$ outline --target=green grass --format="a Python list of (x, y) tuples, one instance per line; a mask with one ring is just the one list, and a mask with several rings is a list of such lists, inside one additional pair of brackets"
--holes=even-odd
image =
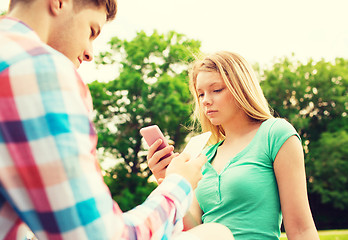
[[(320, 239), (321, 240), (348, 240), (348, 230), (327, 230), (323, 231), (318, 231)], [(283, 233), (281, 236), (280, 240), (287, 240), (286, 235)]]

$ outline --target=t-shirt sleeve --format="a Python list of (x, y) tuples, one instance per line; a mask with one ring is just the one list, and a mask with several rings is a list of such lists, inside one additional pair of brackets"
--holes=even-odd
[(298, 137), (301, 142), (301, 139), (299, 135), (295, 129), (289, 122), (284, 119), (276, 119), (271, 126), (269, 130), (268, 139), (270, 154), (270, 156), (273, 162), (274, 162), (278, 152), (282, 146), (287, 140), (289, 138), (294, 135)]

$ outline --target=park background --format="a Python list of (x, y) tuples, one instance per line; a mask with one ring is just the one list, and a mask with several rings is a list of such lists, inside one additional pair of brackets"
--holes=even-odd
[[(179, 151), (192, 134), (187, 127), (191, 124), (192, 101), (187, 88), (187, 66), (200, 51), (207, 53), (223, 50), (237, 52), (251, 62), (260, 79), (263, 90), (276, 116), (284, 117), (291, 122), (300, 133), (304, 147), (309, 198), (314, 219), (318, 229), (348, 229), (348, 137), (347, 130), (348, 47), (348, 2), (344, 0), (322, 1), (283, 1), (279, 0), (259, 1), (253, 0), (239, 1), (219, 0), (215, 1), (181, 0), (176, 1), (158, 0), (119, 0), (119, 11), (115, 21), (106, 25), (99, 39), (95, 43), (95, 61), (83, 64), (79, 70), (85, 82), (89, 84), (94, 101), (95, 119), (99, 140), (98, 151), (105, 180), (109, 187), (114, 198), (125, 211), (142, 202), (156, 185), (151, 180), (150, 172), (146, 165), (146, 147), (138, 132), (141, 127), (157, 123)], [(1, 0), (0, 11), (5, 10), (9, 1)]]

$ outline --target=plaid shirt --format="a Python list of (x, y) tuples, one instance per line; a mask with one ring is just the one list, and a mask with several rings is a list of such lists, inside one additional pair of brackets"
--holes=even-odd
[(80, 78), (73, 64), (64, 56), (40, 41), (38, 35), (22, 22), (3, 16), (0, 20), (0, 239), (16, 239), (21, 226), (26, 224), (38, 239), (168, 239), (175, 232), (180, 232), (182, 228), (182, 218), (188, 208), (192, 198), (192, 189), (188, 182), (179, 175), (171, 175), (153, 192), (143, 204), (126, 213), (122, 212), (117, 204), (112, 199), (108, 188), (105, 184), (98, 165), (95, 154), (97, 138), (90, 117), (92, 106), (89, 90)]

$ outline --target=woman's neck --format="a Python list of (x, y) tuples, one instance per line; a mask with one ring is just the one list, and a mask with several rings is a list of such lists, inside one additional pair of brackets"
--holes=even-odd
[(238, 141), (238, 138), (239, 139), (250, 134), (256, 134), (253, 132), (257, 131), (261, 124), (261, 122), (252, 119), (248, 116), (246, 114), (242, 114), (242, 115), (232, 121), (227, 125), (224, 125), (223, 127), (225, 131), (225, 139), (224, 144), (228, 144), (230, 142)]

